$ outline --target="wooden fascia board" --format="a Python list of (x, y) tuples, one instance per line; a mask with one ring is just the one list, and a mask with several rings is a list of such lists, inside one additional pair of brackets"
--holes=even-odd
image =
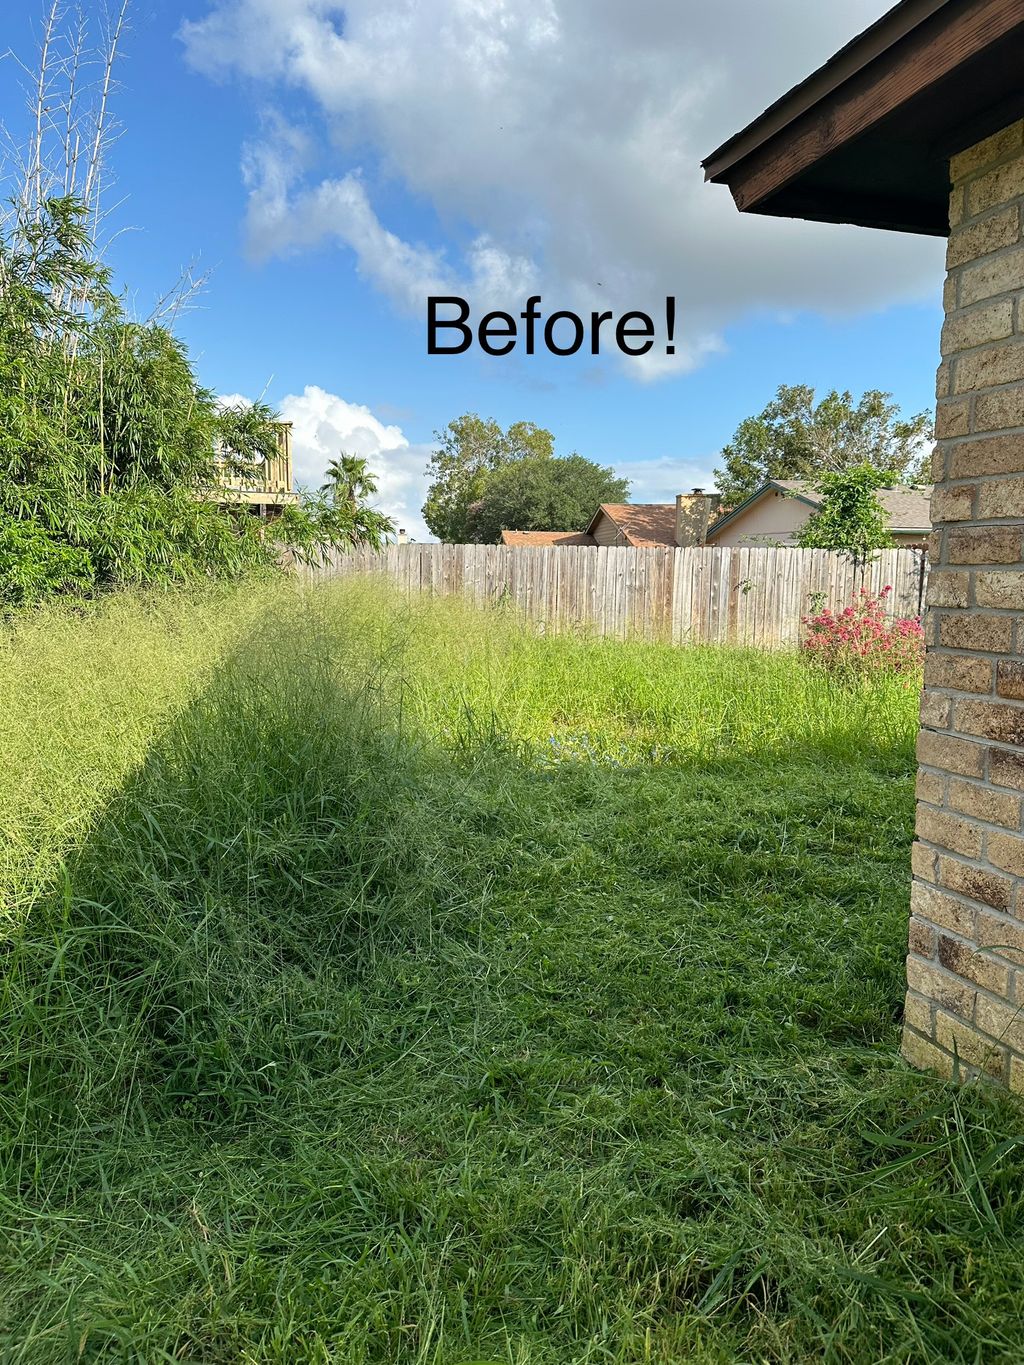
[(774, 492), (791, 499), (801, 501), (816, 511), (821, 504), (798, 492), (787, 488), (773, 481), (769, 481), (762, 485), (728, 513), (721, 517), (709, 526), (706, 533), (706, 540), (711, 539), (713, 535), (737, 518), (770, 492)]
[(748, 126), (731, 137), (704, 160), (705, 179), (713, 181), (728, 178), (723, 174), (782, 131), (923, 22), (953, 0), (905, 0), (850, 43), (825, 65), (778, 100)]
[(712, 535), (742, 514), (755, 503), (761, 499), (769, 490), (769, 485), (762, 485), (728, 513), (718, 519), (709, 526), (705, 534), (705, 540), (710, 539)]
[(593, 529), (598, 523), (602, 515), (606, 516), (617, 528), (617, 524), (606, 510), (606, 505), (601, 504), (598, 508), (585, 529), (585, 534), (593, 534)]
[(749, 211), (794, 180), (809, 167), (848, 144), (1024, 22), (1021, 0), (976, 0), (962, 8), (947, 5), (839, 87), (832, 90), (780, 132), (740, 161), (720, 170), (715, 178), (727, 181), (740, 211)]

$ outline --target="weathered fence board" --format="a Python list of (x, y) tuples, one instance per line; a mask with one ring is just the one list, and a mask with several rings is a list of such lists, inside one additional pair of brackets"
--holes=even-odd
[(928, 573), (923, 552), (900, 548), (878, 552), (865, 566), (832, 552), (780, 547), (643, 548), (621, 547), (519, 547), (470, 545), (410, 544), (390, 547), (381, 553), (363, 550), (337, 555), (320, 567), (299, 570), (308, 581), (355, 574), (387, 574), (402, 590), (461, 595), (479, 604), (510, 602), (547, 630), (558, 631), (581, 625), (617, 638), (638, 637), (682, 643), (744, 644), (763, 647), (796, 646), (803, 632), (802, 618), (824, 607), (840, 611), (863, 586), (876, 593), (890, 586), (889, 611), (896, 616), (920, 616)]

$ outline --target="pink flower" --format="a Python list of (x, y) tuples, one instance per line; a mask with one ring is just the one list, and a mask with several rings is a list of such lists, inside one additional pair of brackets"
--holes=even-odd
[(822, 666), (838, 673), (886, 670), (891, 672), (908, 673), (917, 670), (922, 663), (924, 644), (920, 620), (916, 618), (888, 619), (885, 613), (885, 604), (892, 591), (891, 585), (886, 585), (876, 597), (867, 588), (858, 590), (853, 604), (842, 609), (837, 617), (829, 608), (801, 620), (807, 630), (803, 649)]

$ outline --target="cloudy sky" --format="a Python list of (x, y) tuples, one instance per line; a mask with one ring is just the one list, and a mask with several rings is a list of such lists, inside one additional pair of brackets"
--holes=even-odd
[[(738, 215), (725, 188), (704, 185), (699, 160), (888, 7), (880, 0), (715, 0), (256, 0), (138, 0), (117, 105), (125, 129), (113, 156), (123, 233), (113, 245), (115, 263), (144, 306), (190, 261), (211, 272), (207, 293), (181, 324), (211, 388), (265, 396), (295, 423), (297, 470), (312, 483), (340, 447), (366, 455), (381, 477), (381, 505), (420, 537), (425, 465), (434, 431), (464, 411), (549, 426), (561, 453), (577, 450), (630, 476), (635, 500), (664, 498), (710, 478), (718, 451), (744, 416), (761, 409), (781, 382), (891, 390), (909, 410), (931, 406), (941, 286), (941, 245), (932, 240)], [(544, 310), (646, 309), (661, 317), (668, 293), (678, 300), (677, 350), (630, 361), (617, 356), (427, 356), (424, 301), (430, 293), (462, 294), (478, 314), (491, 307), (518, 313), (530, 292), (542, 295)], [(27, 50), (31, 3), (0, 19), (0, 46)], [(16, 69), (1, 65), (5, 122), (16, 105)]]

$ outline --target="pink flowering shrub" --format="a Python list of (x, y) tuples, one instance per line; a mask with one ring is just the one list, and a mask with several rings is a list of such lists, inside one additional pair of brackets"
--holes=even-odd
[(861, 589), (852, 603), (837, 614), (828, 609), (802, 619), (808, 633), (802, 645), (804, 654), (812, 663), (834, 673), (846, 676), (869, 676), (880, 672), (911, 673), (922, 667), (924, 655), (923, 632), (919, 618), (888, 618), (885, 613), (886, 600), (893, 589), (888, 585), (876, 596), (867, 589)]

